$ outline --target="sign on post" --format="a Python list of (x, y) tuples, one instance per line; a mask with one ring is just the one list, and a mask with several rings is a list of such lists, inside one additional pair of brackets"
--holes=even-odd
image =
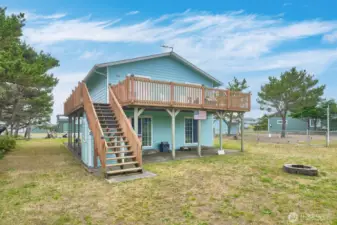
[(207, 118), (207, 112), (205, 111), (194, 111), (194, 119), (197, 120), (206, 120)]

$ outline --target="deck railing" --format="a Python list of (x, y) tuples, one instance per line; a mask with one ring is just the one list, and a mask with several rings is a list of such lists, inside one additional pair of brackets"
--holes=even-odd
[(121, 105), (132, 105), (155, 106), (170, 107), (219, 110), (236, 111), (250, 111), (250, 93), (237, 92), (228, 90), (209, 88), (200, 85), (179, 83), (154, 80), (139, 77), (129, 76), (126, 79), (111, 87), (116, 97)]
[(125, 113), (120, 104), (111, 88), (109, 90), (109, 100), (110, 106), (115, 115), (120, 127), (122, 130), (124, 135), (127, 139), (132, 151), (133, 151), (137, 161), (140, 167), (142, 164), (142, 148), (141, 143), (138, 137), (133, 129), (129, 120), (126, 116)]
[(86, 85), (84, 82), (79, 82), (78, 85), (64, 104), (64, 114), (69, 115), (73, 112), (82, 107), (84, 108), (88, 122), (89, 127), (93, 135), (94, 141), (94, 151), (99, 157), (102, 167), (105, 168), (106, 154), (107, 146), (102, 129), (95, 111), (93, 103)]
[(67, 99), (64, 104), (64, 115), (68, 115), (73, 112), (77, 109), (83, 106), (83, 100), (82, 89), (84, 84), (83, 82), (79, 82), (77, 87), (73, 90), (71, 94)]
[[(108, 148), (107, 143), (104, 137), (104, 134), (99, 121), (92, 101), (88, 90), (84, 82), (82, 87), (83, 93), (84, 110), (85, 110), (88, 123), (90, 129), (94, 138), (94, 150), (99, 157), (101, 164), (102, 168), (105, 168), (106, 162), (106, 153)], [(93, 160), (97, 160), (96, 158)]]

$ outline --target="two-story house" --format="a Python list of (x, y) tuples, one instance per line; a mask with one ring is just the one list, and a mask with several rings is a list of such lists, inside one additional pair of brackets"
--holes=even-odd
[[(69, 117), (69, 130), (68, 141), (69, 147), (79, 149), (82, 160), (88, 167), (96, 167), (100, 166), (109, 174), (116, 174), (141, 171), (142, 159), (142, 152), (151, 149), (159, 149), (160, 142), (168, 142), (174, 159), (176, 150), (183, 146), (213, 146), (213, 119), (214, 115), (221, 116), (225, 111), (245, 112), (250, 110), (250, 95), (217, 88), (223, 83), (212, 76), (173, 52), (159, 54), (95, 65), (66, 101), (64, 107), (64, 114)], [(194, 114), (207, 115), (203, 120), (194, 120)], [(77, 135), (72, 130), (81, 125), (83, 129), (75, 129), (82, 133)], [(75, 137), (82, 137), (80, 141)]]

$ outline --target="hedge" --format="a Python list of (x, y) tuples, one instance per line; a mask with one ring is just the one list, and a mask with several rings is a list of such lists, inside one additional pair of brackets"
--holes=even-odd
[(1, 155), (2, 155), (7, 152), (15, 148), (16, 146), (16, 142), (15, 138), (11, 137), (6, 135), (7, 136), (0, 136), (0, 157), (1, 159)]

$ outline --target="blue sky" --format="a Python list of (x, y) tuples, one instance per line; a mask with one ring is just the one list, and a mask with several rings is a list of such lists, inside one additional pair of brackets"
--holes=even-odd
[(174, 1), (111, 1), (105, 0), (87, 1), (83, 0), (69, 1), (36, 1), (3, 0), (0, 6), (6, 6), (9, 13), (26, 12), (27, 24), (24, 30), (24, 40), (36, 48), (50, 53), (60, 61), (61, 66), (52, 72), (61, 80), (55, 91), (55, 101), (52, 121), (55, 121), (55, 115), (63, 112), (63, 103), (73, 87), (84, 77), (94, 64), (104, 62), (157, 53), (166, 51), (159, 46), (165, 44), (174, 46), (174, 51), (227, 84), (234, 76), (247, 79), (252, 93), (252, 110), (247, 116), (259, 117), (261, 113), (256, 102), (256, 94), (269, 75), (277, 76), (282, 72), (294, 66), (304, 69), (318, 77), (321, 84), (326, 84), (325, 97), (336, 98), (334, 89), (337, 84), (337, 16), (335, 12), (337, 1), (303, 1), (299, 0), (285, 1), (212, 1)]

